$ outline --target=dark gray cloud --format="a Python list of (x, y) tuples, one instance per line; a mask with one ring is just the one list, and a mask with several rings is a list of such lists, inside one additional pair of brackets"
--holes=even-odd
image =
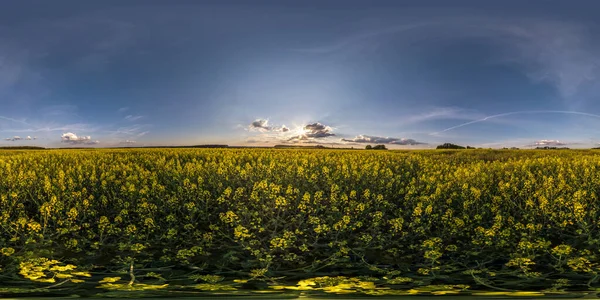
[(272, 127), (268, 126), (268, 120), (264, 119), (258, 119), (251, 123), (249, 127), (251, 131), (271, 131)]
[(89, 145), (93, 144), (97, 144), (100, 142), (98, 141), (93, 141), (90, 136), (78, 136), (74, 133), (68, 132), (69, 133), (64, 133), (61, 137), (61, 142), (65, 143), (74, 144), (85, 144)]
[(305, 141), (313, 139), (325, 138), (336, 135), (331, 131), (334, 130), (330, 127), (317, 122), (316, 123), (308, 124), (303, 127), (304, 133), (300, 134), (301, 135), (294, 136), (288, 139), (288, 141)]
[(269, 120), (265, 119), (257, 119), (249, 125), (249, 129), (250, 131), (271, 132), (284, 132), (284, 133), (289, 131), (289, 128), (285, 126), (287, 125), (277, 126), (269, 125)]
[(306, 137), (313, 138), (320, 138), (332, 136), (336, 135), (330, 131), (332, 131), (331, 127), (323, 125), (323, 124), (316, 122), (318, 123), (309, 124), (304, 127)]
[(427, 143), (419, 142), (413, 139), (399, 138), (385, 137), (381, 137), (364, 135), (360, 135), (352, 139), (342, 139), (342, 141), (346, 142), (363, 143), (384, 144), (407, 145), (416, 145), (425, 144)]

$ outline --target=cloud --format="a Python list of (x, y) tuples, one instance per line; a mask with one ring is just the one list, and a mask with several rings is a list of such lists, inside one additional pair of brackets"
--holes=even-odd
[(112, 136), (120, 136), (118, 135), (134, 136), (132, 135), (141, 136), (146, 134), (150, 131), (143, 131), (142, 133), (142, 130), (146, 129), (152, 125), (149, 124), (135, 124), (128, 126), (120, 127), (115, 130), (110, 131), (106, 131)]
[(28, 126), (32, 126), (31, 124), (26, 122), (22, 120), (18, 120), (13, 118), (2, 116), (0, 116), (0, 119), (3, 120), (4, 120), (17, 123)]
[(271, 127), (267, 125), (269, 121), (265, 119), (257, 119), (251, 123), (249, 127), (250, 130), (253, 131), (258, 131), (262, 132), (271, 131)]
[(133, 140), (126, 140), (119, 143), (123, 144), (127, 144), (131, 145), (132, 144), (136, 144), (137, 142)]
[(125, 120), (130, 121), (132, 122), (141, 119), (139, 118), (143, 118), (143, 116), (128, 115), (124, 117)]
[(9, 141), (13, 141), (30, 140), (37, 140), (37, 137), (34, 137), (28, 136), (24, 138), (19, 136), (15, 136), (11, 138), (5, 138), (4, 140)]
[(74, 133), (68, 132), (61, 135), (61, 142), (65, 143), (74, 144), (86, 144), (90, 145), (93, 144), (97, 144), (100, 142), (98, 141), (93, 141), (90, 136), (78, 136)]
[(19, 136), (15, 136), (11, 138), (5, 138), (4, 140), (8, 141), (12, 141), (29, 140), (37, 140), (37, 137), (34, 137), (28, 136), (24, 138), (23, 138)]
[(239, 125), (235, 128), (243, 128), (249, 131), (261, 132), (257, 135), (255, 135), (245, 142), (252, 143), (309, 143), (314, 140), (321, 139), (337, 135), (333, 132), (333, 128), (317, 122), (295, 127), (293, 130), (285, 125), (274, 125), (269, 123), (270, 120), (258, 118), (247, 127)]
[(128, 108), (130, 107), (122, 107), (117, 110), (118, 113), (122, 113), (130, 109)]
[(382, 137), (363, 135), (359, 135), (352, 139), (340, 139), (345, 142), (362, 143), (384, 144), (407, 145), (416, 145), (425, 144), (427, 143), (419, 142), (413, 139), (399, 138), (386, 137)]
[[(595, 96), (600, 88), (598, 81), (600, 73), (600, 46), (590, 26), (578, 20), (571, 21), (536, 17), (517, 16), (507, 17), (483, 16), (463, 12), (452, 15), (447, 12), (438, 13), (428, 10), (428, 23), (414, 18), (419, 12), (406, 10), (406, 14), (396, 14), (388, 18), (382, 16), (378, 26), (369, 28), (365, 31), (350, 33), (344, 37), (327, 44), (299, 50), (308, 53), (343, 57), (347, 54), (364, 55), (364, 50), (369, 49), (369, 45), (385, 45), (392, 40), (394, 46), (411, 47), (424, 42), (432, 42), (451, 39), (456, 41), (472, 39), (483, 41), (493, 46), (495, 50), (492, 60), (498, 63), (516, 65), (533, 81), (551, 83), (569, 104), (579, 101), (580, 93), (585, 92), (587, 96)], [(578, 107), (568, 107), (573, 110)]]
[[(275, 126), (269, 125), (269, 120), (267, 119), (257, 119), (251, 123), (247, 128), (251, 131), (257, 131), (265, 133), (266, 132), (278, 132), (282, 133), (289, 132), (290, 129), (285, 125), (279, 126)], [(239, 125), (238, 124), (237, 128), (244, 128), (243, 126)]]
[(309, 124), (304, 127), (305, 132), (306, 130), (305, 136), (309, 137), (310, 138), (320, 138), (332, 136), (335, 136), (335, 134), (331, 133), (332, 129), (331, 127), (323, 125), (323, 124), (316, 122), (318, 123)]
[(536, 146), (563, 146), (568, 144), (566, 143), (564, 143), (557, 140), (538, 140), (540, 141), (535, 141), (534, 144)]
[(330, 137), (336, 134), (332, 133), (333, 129), (329, 126), (324, 125), (318, 122), (315, 123), (307, 124), (302, 129), (303, 132), (300, 134), (287, 139), (287, 141), (306, 141), (310, 140)]
[(284, 133), (291, 131), (290, 130), (287, 126), (283, 125), (281, 126), (271, 127), (271, 131), (273, 132)]
[(600, 118), (600, 115), (590, 113), (574, 111), (545, 110), (540, 110), (536, 111), (516, 111), (487, 116), (483, 118), (463, 123), (450, 127), (444, 129), (438, 132), (433, 132), (429, 135), (435, 135), (452, 130), (466, 126), (486, 121), (497, 118), (502, 117), (521, 114), (557, 114), (576, 115), (589, 117), (594, 118)]
[(461, 108), (453, 107), (433, 107), (427, 112), (423, 113), (410, 115), (403, 118), (399, 121), (398, 125), (406, 125), (410, 124), (443, 119), (449, 119), (468, 120), (479, 119), (485, 117), (485, 116), (478, 112)]

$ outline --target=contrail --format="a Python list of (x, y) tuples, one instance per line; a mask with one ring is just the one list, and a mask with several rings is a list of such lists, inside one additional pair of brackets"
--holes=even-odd
[(550, 110), (536, 110), (534, 111), (518, 111), (499, 114), (490, 116), (480, 119), (464, 123), (454, 126), (450, 127), (438, 132), (430, 133), (430, 135), (434, 135), (445, 132), (462, 127), (473, 124), (485, 121), (491, 119), (501, 117), (518, 114), (532, 114), (553, 113), (570, 114), (587, 116), (596, 118), (600, 118), (600, 115), (582, 112), (572, 111)]
[(2, 119), (10, 121), (19, 123), (31, 126), (31, 124), (26, 123), (26, 122), (18, 120), (12, 118), (1, 116), (0, 115), (0, 119)]

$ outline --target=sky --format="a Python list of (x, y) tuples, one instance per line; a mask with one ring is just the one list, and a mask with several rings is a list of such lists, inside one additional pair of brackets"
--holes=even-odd
[(0, 19), (0, 146), (93, 147), (218, 144), (260, 146), (283, 144), (352, 147), (380, 144), (397, 149), (431, 148), (446, 142), (484, 148), (553, 146), (581, 148), (600, 147), (600, 18), (600, 1), (426, 1), (286, 0), (220, 1), (153, 1), (8, 0), (2, 4)]

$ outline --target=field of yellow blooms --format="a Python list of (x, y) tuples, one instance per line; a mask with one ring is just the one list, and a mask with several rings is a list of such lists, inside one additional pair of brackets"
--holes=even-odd
[(0, 293), (89, 291), (214, 291), (259, 290), (275, 293), (285, 291), (385, 294), (454, 293), (483, 290), (507, 294), (528, 290), (556, 293), (563, 291), (598, 290), (600, 274), (600, 151), (543, 151), (530, 150), (394, 151), (255, 149), (94, 149), (76, 150), (0, 151)]

